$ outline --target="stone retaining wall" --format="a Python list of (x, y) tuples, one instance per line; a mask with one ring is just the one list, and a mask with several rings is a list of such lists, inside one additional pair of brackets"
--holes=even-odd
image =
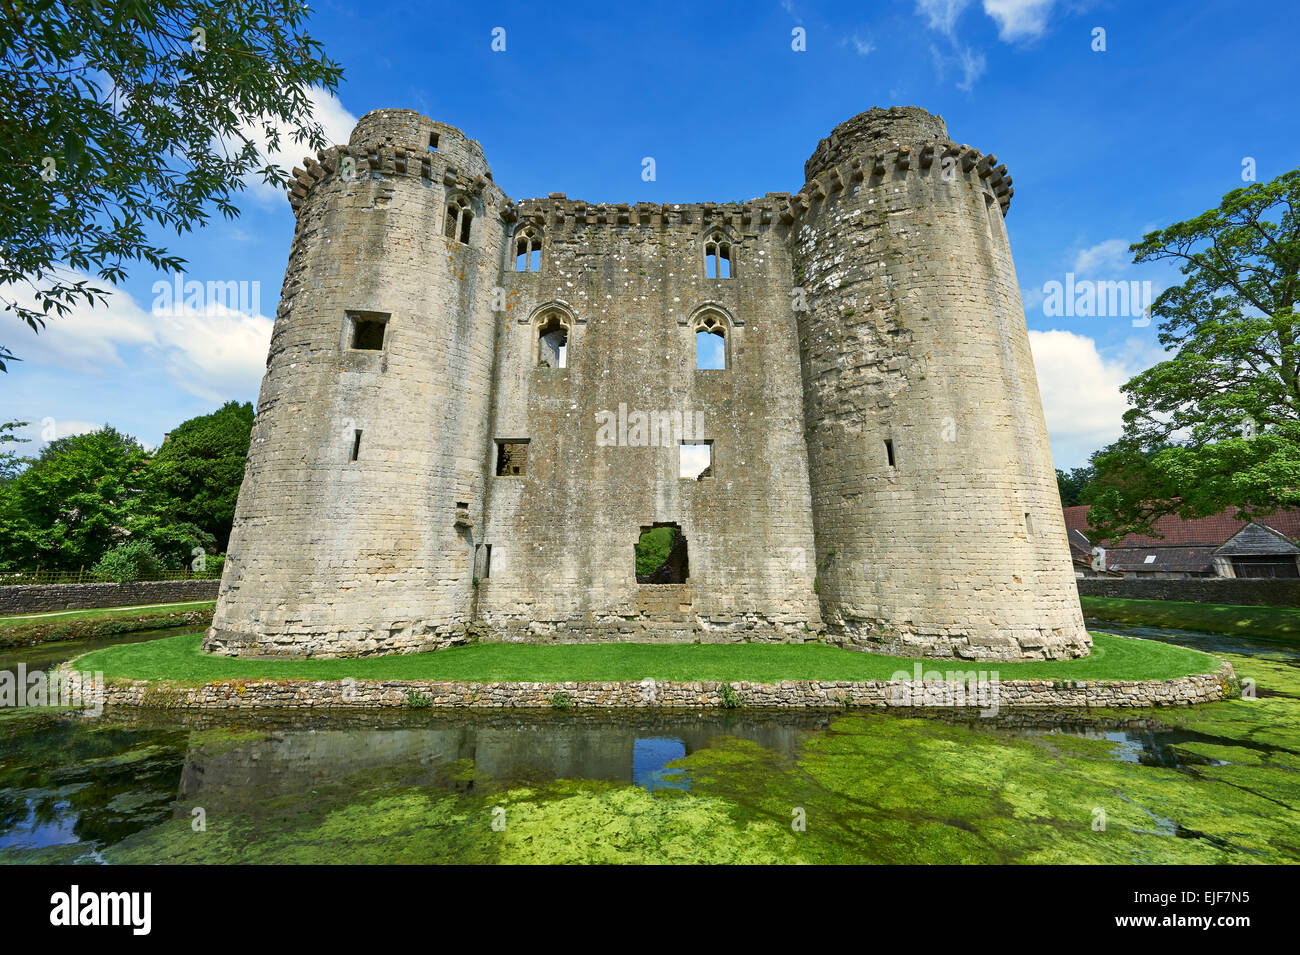
[(220, 580), (215, 578), (166, 581), (142, 581), (122, 583), (96, 583), (0, 586), (0, 616), (59, 611), (213, 600), (217, 598)]
[[(785, 681), (779, 683), (653, 682), (470, 683), (435, 681), (230, 681), (183, 688), (137, 680), (105, 686), (106, 705), (173, 708), (316, 708), (320, 707), (551, 708), (559, 698), (576, 707), (722, 707), (727, 694), (743, 707), (967, 707), (986, 710), (1004, 707), (1143, 707), (1198, 704), (1231, 696), (1237, 677), (1226, 662), (1213, 673), (1160, 681), (1072, 681), (1024, 680), (966, 685), (961, 683), (868, 681), (860, 682)], [(80, 676), (66, 663), (63, 668), (75, 685)]]
[(1077, 578), (1078, 591), (1081, 596), (1215, 603), (1232, 605), (1300, 607), (1300, 580), (1276, 579), (1193, 578), (1189, 579), (1133, 579)]

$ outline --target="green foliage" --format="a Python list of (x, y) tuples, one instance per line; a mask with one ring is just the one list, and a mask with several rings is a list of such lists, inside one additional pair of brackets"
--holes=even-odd
[(676, 536), (676, 530), (671, 527), (655, 527), (642, 532), (635, 547), (636, 569), (636, 576), (649, 576), (667, 561)]
[[(0, 450), (0, 487), (16, 477), (22, 466), (22, 460), (13, 450)], [(17, 430), (27, 426), (30, 422), (12, 420), (5, 422), (0, 422), (0, 448), (7, 444), (27, 442), (31, 439), (17, 437)]]
[(574, 704), (573, 698), (568, 694), (562, 691), (558, 691), (551, 696), (550, 705), (553, 709), (560, 710), (569, 710)]
[(742, 700), (740, 694), (728, 683), (721, 683), (718, 688), (718, 693), (721, 707), (728, 709), (735, 709), (742, 707)]
[[(107, 293), (76, 273), (93, 273), (106, 283), (119, 284), (126, 276), (125, 263), (142, 260), (158, 270), (181, 271), (185, 262), (149, 239), (152, 226), (185, 232), (206, 223), (212, 206), (228, 219), (239, 215), (231, 196), (246, 187), (245, 177), (257, 173), (265, 182), (285, 187), (289, 173), (269, 162), (268, 154), (293, 141), (315, 150), (330, 145), (311, 112), (310, 89), (336, 90), (342, 71), (304, 30), (309, 7), (299, 0), (117, 0), (44, 0), (36, 3), (7, 4), (0, 20), (0, 115), (5, 116), (5, 162), (0, 165), (0, 287), (30, 287), (34, 295), (28, 303), (4, 296), (3, 307), (38, 332), (50, 314), (66, 315), (77, 302), (103, 302)], [(0, 347), (0, 370), (11, 353)]]
[(1280, 507), (1300, 506), (1300, 327), (1295, 310), (1300, 288), (1300, 170), (1296, 169), (1272, 181), (1228, 192), (1217, 208), (1149, 235), (1131, 247), (1136, 262), (1177, 261), (1186, 280), (1160, 294), (1151, 310), (1161, 320), (1159, 340), (1174, 356), (1137, 375), (1123, 387), (1133, 407), (1126, 414), (1122, 439), (1092, 457), (1098, 479), (1081, 493), (1083, 502), (1093, 505), (1088, 517), (1096, 539), (1116, 539), (1128, 532), (1151, 533), (1154, 520), (1167, 513), (1195, 519), (1232, 507), (1242, 519), (1265, 516)]
[(409, 689), (407, 696), (407, 703), (410, 708), (415, 709), (422, 709), (431, 707), (432, 699), (419, 693), (413, 689)]
[(162, 564), (152, 545), (148, 541), (138, 540), (121, 544), (106, 553), (92, 568), (92, 576), (95, 580), (105, 582), (121, 582), (156, 579), (162, 570)]
[(226, 551), (233, 522), (236, 499), (244, 472), (254, 417), (252, 404), (230, 401), (213, 413), (189, 419), (175, 428), (152, 456), (145, 475), (144, 488), (147, 507), (180, 523), (195, 526), (213, 539), (218, 550)]
[(1090, 465), (1073, 469), (1067, 472), (1060, 469), (1056, 469), (1056, 477), (1062, 505), (1067, 507), (1082, 504), (1081, 496), (1083, 491), (1095, 477), (1095, 470)]

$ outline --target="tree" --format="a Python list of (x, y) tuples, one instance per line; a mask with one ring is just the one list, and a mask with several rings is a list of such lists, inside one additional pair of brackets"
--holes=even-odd
[[(334, 92), (342, 72), (303, 29), (309, 8), (297, 0), (37, 0), (0, 5), (0, 116), (4, 117), (6, 157), (0, 165), (0, 302), (34, 331), (41, 331), (49, 315), (66, 315), (77, 302), (101, 303), (108, 293), (81, 276), (91, 272), (108, 284), (123, 280), (128, 262), (142, 261), (160, 270), (183, 271), (184, 262), (149, 237), (153, 226), (184, 232), (207, 222), (210, 206), (229, 219), (239, 215), (231, 197), (246, 187), (246, 177), (257, 172), (266, 183), (287, 186), (289, 174), (267, 159), (285, 136), (315, 149), (328, 147), (322, 127), (312, 118), (310, 95), (315, 86)], [(19, 303), (18, 290), (28, 289), (36, 307)], [(0, 346), (0, 371), (14, 354)]]
[(110, 549), (128, 540), (148, 540), (171, 568), (178, 568), (195, 546), (212, 547), (212, 537), (199, 528), (146, 509), (143, 499), (146, 459), (143, 447), (133, 438), (107, 426), (97, 431), (57, 439), (49, 443), (29, 466), (0, 490), (0, 566), (25, 569), (38, 566), (53, 570), (73, 570), (92, 565)]
[(1095, 472), (1091, 465), (1072, 469), (1068, 472), (1056, 468), (1056, 475), (1062, 506), (1074, 506), (1082, 503), (1081, 495), (1083, 491), (1095, 476)]
[[(22, 459), (12, 450), (0, 451), (0, 486), (9, 483), (19, 472), (22, 465)], [(18, 429), (28, 426), (29, 422), (12, 420), (7, 422), (0, 423), (0, 446), (12, 443), (27, 443), (30, 439), (18, 437), (17, 433)]]
[(175, 428), (150, 459), (145, 481), (145, 504), (149, 510), (198, 527), (211, 536), (220, 552), (226, 549), (233, 524), (235, 505), (247, 458), (254, 415), (252, 404), (229, 401), (214, 413), (189, 419)]
[(1097, 537), (1115, 539), (1128, 532), (1151, 533), (1155, 519), (1168, 513), (1195, 519), (1233, 507), (1241, 519), (1265, 516), (1280, 507), (1300, 506), (1300, 329), (1295, 310), (1300, 287), (1300, 172), (1297, 168), (1272, 181), (1228, 192), (1217, 209), (1148, 235), (1131, 247), (1136, 262), (1177, 261), (1186, 281), (1163, 292), (1153, 303), (1152, 313), (1161, 319), (1159, 341), (1175, 355), (1132, 378), (1123, 388), (1132, 406), (1124, 415), (1124, 436), (1092, 458), (1098, 477), (1083, 495), (1092, 506), (1088, 520)]

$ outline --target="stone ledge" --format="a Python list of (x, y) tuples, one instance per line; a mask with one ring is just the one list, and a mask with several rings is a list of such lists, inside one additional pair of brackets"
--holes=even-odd
[[(728, 685), (742, 706), (756, 708), (867, 707), (964, 707), (985, 710), (995, 707), (1141, 708), (1211, 702), (1231, 697), (1236, 677), (1231, 665), (1225, 662), (1215, 672), (1159, 681), (1076, 681), (1022, 680), (981, 683), (978, 689), (952, 682), (828, 681), (784, 681), (772, 684), (744, 682), (554, 682), (538, 683), (504, 682), (472, 683), (440, 681), (224, 681), (185, 688), (141, 680), (106, 685), (105, 705), (162, 708), (344, 708), (411, 707), (414, 694), (423, 708), (550, 708), (559, 693), (574, 707), (637, 708), (724, 707), (720, 687)], [(60, 668), (75, 686), (81, 677), (71, 664)]]

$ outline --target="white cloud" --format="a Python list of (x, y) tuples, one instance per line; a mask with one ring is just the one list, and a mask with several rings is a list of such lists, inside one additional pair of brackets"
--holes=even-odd
[(1029, 338), (1056, 466), (1065, 469), (1084, 465), (1092, 452), (1116, 439), (1122, 431), (1122, 415), (1129, 406), (1119, 388), (1135, 374), (1160, 358), (1151, 354), (1150, 345), (1136, 342), (1122, 358), (1107, 358), (1101, 354), (1094, 339), (1064, 330), (1030, 331)]
[(1034, 38), (1041, 35), (1046, 29), (1048, 17), (1053, 5), (1053, 0), (983, 0), (983, 8), (986, 14), (995, 20), (998, 25), (1000, 39), (1009, 42)]
[(947, 36), (953, 37), (957, 20), (969, 4), (970, 0), (917, 0), (916, 8), (918, 13), (927, 17), (929, 28), (942, 33)]
[[(309, 89), (308, 96), (314, 120), (321, 124), (327, 139), (332, 144), (346, 144), (358, 119), (345, 108), (337, 97), (322, 88)], [(245, 124), (242, 130), (244, 135), (256, 142), (263, 155), (289, 172), (296, 166), (301, 168), (304, 156), (315, 153), (307, 143), (296, 141), (294, 127), (276, 124), (280, 133), (278, 150), (271, 150), (260, 123)], [(283, 192), (263, 182), (259, 173), (254, 173), (246, 178), (250, 192), (261, 199), (278, 200), (283, 198)]]
[[(179, 389), (212, 402), (256, 394), (263, 374), (273, 321), (262, 314), (243, 314), (218, 304), (151, 313), (140, 306), (129, 294), (77, 273), (67, 273), (71, 280), (86, 278), (92, 285), (110, 290), (106, 302), (91, 306), (79, 302), (66, 317), (50, 318), (44, 332), (18, 340), (12, 348), (29, 366), (50, 365), (86, 375), (102, 376), (106, 369), (126, 367), (122, 349), (139, 348), (148, 356), (148, 371), (166, 375)], [(35, 308), (34, 296), (26, 288), (5, 289), (0, 294)]]
[(850, 39), (850, 41), (859, 55), (866, 56), (875, 50), (875, 44), (869, 39), (864, 39), (855, 33)]
[(1100, 269), (1115, 271), (1126, 269), (1131, 263), (1128, 250), (1131, 241), (1121, 238), (1115, 238), (1106, 240), (1078, 252), (1075, 259), (1073, 270), (1076, 274), (1081, 276), (1094, 274)]

